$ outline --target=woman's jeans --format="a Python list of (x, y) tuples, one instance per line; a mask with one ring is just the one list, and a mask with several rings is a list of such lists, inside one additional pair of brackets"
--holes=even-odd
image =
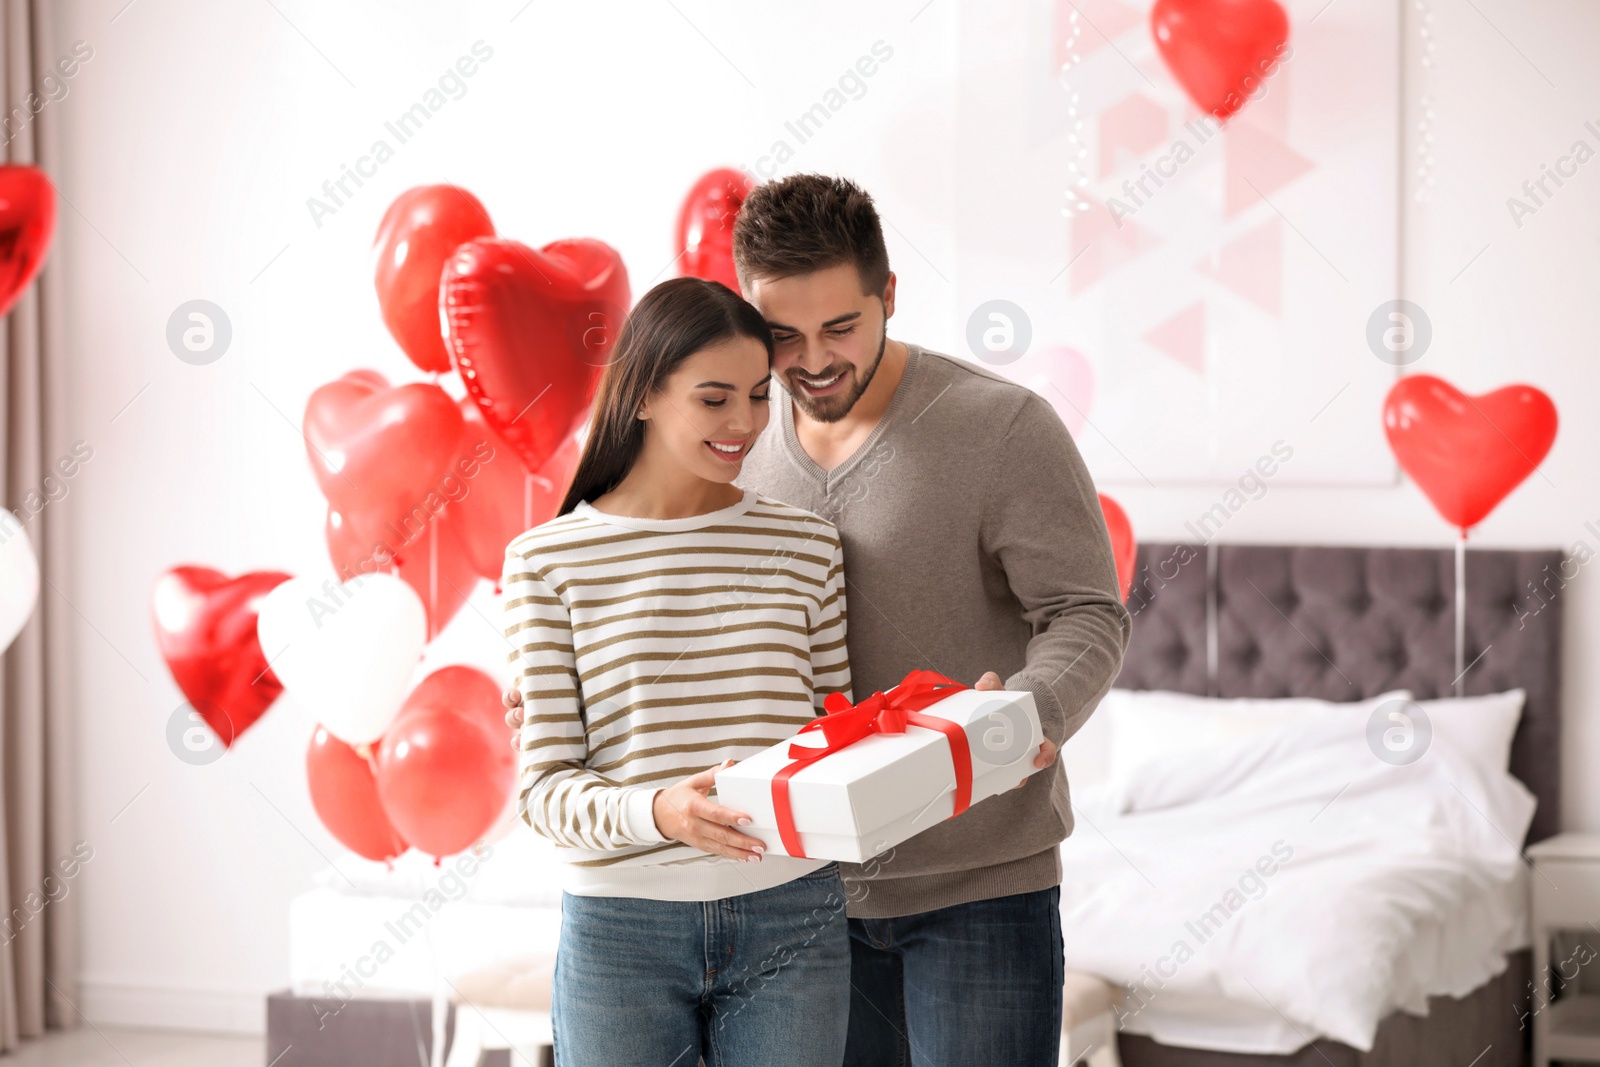
[(851, 952), (845, 910), (846, 896), (835, 862), (771, 889), (702, 903), (563, 894), (563, 919), (551, 993), (556, 1067), (694, 1067), (702, 1056), (707, 1067), (841, 1067), (851, 998)]

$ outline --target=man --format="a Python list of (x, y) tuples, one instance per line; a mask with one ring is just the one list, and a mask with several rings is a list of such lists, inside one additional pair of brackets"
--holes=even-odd
[[(1118, 595), (1113, 557), (1092, 481), (1062, 421), (1039, 395), (983, 367), (886, 337), (897, 293), (875, 207), (866, 192), (844, 179), (798, 174), (754, 189), (735, 222), (734, 251), (741, 287), (774, 331), (774, 422), (745, 458), (737, 483), (820, 515), (838, 526), (844, 551), (852, 691), (859, 698), (894, 686), (910, 669), (929, 668), (984, 689), (1026, 690), (1034, 695), (1046, 741), (1034, 764), (1047, 770), (861, 865), (839, 864), (848, 891), (853, 985), (847, 1067), (1056, 1064), (1059, 1041), (1063, 962), (1059, 917), (1060, 843), (1074, 827), (1068, 788), (1055, 752), (1083, 723), (1117, 675), (1132, 622)], [(513, 706), (506, 722), (520, 726), (520, 708)]]

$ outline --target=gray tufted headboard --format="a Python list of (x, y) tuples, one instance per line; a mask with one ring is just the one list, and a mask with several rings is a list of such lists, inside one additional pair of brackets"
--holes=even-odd
[[(1406, 548), (1140, 544), (1135, 581), (1126, 603), (1134, 618), (1132, 636), (1116, 686), (1228, 697), (1308, 696), (1332, 700), (1358, 700), (1404, 686), (1421, 699), (1452, 695), (1455, 675), (1453, 550)], [(1560, 672), (1562, 552), (1554, 550), (1468, 550), (1466, 560), (1467, 611), (1465, 692), (1470, 695), (1525, 688), (1528, 701), (1513, 746), (1511, 770), (1539, 799), (1527, 843), (1551, 836), (1560, 829)]]

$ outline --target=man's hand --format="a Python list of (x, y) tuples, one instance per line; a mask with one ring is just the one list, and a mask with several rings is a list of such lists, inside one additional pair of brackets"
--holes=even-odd
[(514, 688), (507, 691), (503, 696), (503, 704), (508, 710), (505, 716), (505, 723), (512, 731), (510, 742), (513, 749), (520, 752), (520, 730), (524, 720), (522, 705), (522, 696), (519, 689)]
[[(1039, 769), (1047, 768), (1055, 762), (1059, 748), (1047, 738), (1042, 740), (1040, 750), (1034, 760), (1034, 768)], [(975, 690), (998, 690), (1003, 688), (1002, 681), (996, 672), (989, 671), (985, 673), (974, 685)], [(1013, 790), (1021, 788), (1025, 785), (1028, 779), (1024, 778)]]
[(710, 801), (708, 795), (714, 784), (715, 773), (733, 764), (735, 760), (729, 759), (657, 792), (654, 798), (653, 813), (658, 830), (668, 839), (682, 842), (702, 851), (745, 861), (758, 861), (765, 847), (759, 840), (732, 829), (732, 825), (750, 825), (749, 816)]

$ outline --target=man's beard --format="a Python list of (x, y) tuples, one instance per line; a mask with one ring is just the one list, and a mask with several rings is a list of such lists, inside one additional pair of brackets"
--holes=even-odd
[[(807, 416), (817, 422), (828, 423), (837, 422), (847, 415), (867, 389), (880, 365), (886, 347), (887, 325), (885, 320), (879, 348), (875, 357), (862, 378), (849, 390), (836, 395), (818, 398), (807, 396), (802, 387), (790, 380), (790, 391), (796, 403)], [(845, 367), (853, 373), (854, 367), (846, 363)]]

